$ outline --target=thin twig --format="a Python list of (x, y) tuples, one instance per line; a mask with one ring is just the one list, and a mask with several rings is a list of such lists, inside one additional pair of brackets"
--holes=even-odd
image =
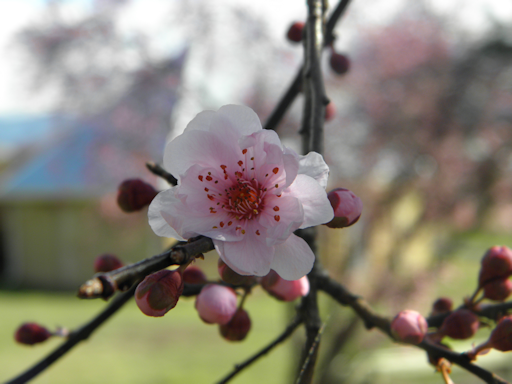
[[(285, 114), (301, 90), (303, 66), (301, 66), (291, 84), (267, 120), (264, 127), (266, 129), (270, 129), (275, 130)], [(345, 12), (350, 1), (351, 0), (343, 0), (338, 3), (337, 8), (335, 8), (326, 24), (325, 35), (325, 46), (331, 44), (334, 39), (333, 31), (336, 24), (339, 19)]]
[(126, 303), (133, 297), (136, 287), (135, 283), (130, 290), (121, 294), (114, 298), (108, 306), (94, 318), (77, 330), (71, 333), (67, 340), (51, 353), (25, 372), (7, 382), (6, 384), (22, 384), (32, 379), (49, 367), (68, 352), (76, 345), (80, 342), (85, 340), (101, 325), (120, 309)]
[(126, 266), (110, 272), (96, 275), (93, 279), (86, 281), (79, 289), (78, 296), (81, 298), (108, 298), (117, 290), (127, 290), (137, 281), (142, 279), (149, 274), (158, 271), (171, 265), (183, 265), (188, 263), (194, 258), (214, 249), (213, 242), (210, 238), (201, 236), (192, 239), (187, 243), (179, 243), (163, 253)]
[(159, 165), (153, 162), (147, 162), (146, 165), (147, 169), (153, 173), (154, 174), (162, 178), (167, 181), (170, 185), (174, 186), (177, 185), (177, 180), (173, 175), (169, 173)]
[(269, 352), (275, 347), (290, 337), (295, 330), (303, 321), (303, 320), (300, 316), (296, 316), (290, 324), (286, 328), (281, 335), (280, 335), (274, 340), (260, 351), (255, 354), (245, 361), (239, 364), (237, 364), (232, 372), (222, 379), (216, 384), (225, 384), (245, 368)]
[(308, 368), (312, 362), (312, 360), (317, 353), (317, 352), (319, 345), (321, 336), (324, 332), (326, 323), (323, 323), (316, 336), (314, 342), (308, 352), (305, 360), (303, 366), (302, 366), (297, 379), (296, 384), (301, 384), (303, 383), (303, 379), (305, 376), (305, 374), (308, 370)]

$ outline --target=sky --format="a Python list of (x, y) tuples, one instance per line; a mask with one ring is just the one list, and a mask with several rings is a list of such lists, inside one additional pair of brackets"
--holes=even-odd
[[(28, 80), (24, 75), (26, 70), (20, 54), (14, 49), (13, 36), (23, 27), (36, 21), (47, 0), (0, 0), (0, 52), (2, 59), (0, 63), (0, 115), (49, 114), (54, 104), (54, 97), (50, 91), (43, 93), (36, 93), (30, 90)], [(447, 16), (455, 24), (465, 26), (469, 33), (479, 34), (486, 29), (487, 13), (501, 22), (512, 22), (512, 1), (506, 0), (428, 0), (428, 4), (437, 11)], [(155, 18), (164, 17), (166, 9), (173, 0), (132, 0), (132, 4), (124, 17), (122, 25), (127, 31), (131, 28), (148, 30), (150, 35), (161, 35), (158, 29), (159, 22)], [(280, 28), (280, 24), (288, 25), (290, 19), (305, 14), (305, 0), (261, 0), (213, 0), (220, 3), (229, 2), (244, 3), (255, 12), (265, 12), (270, 25)], [(354, 23), (346, 22), (347, 28), (352, 24), (353, 29), (362, 23), (375, 24), (384, 23), (393, 16), (394, 10), (401, 8), (407, 0), (353, 0), (348, 11), (358, 20)], [(77, 18), (91, 10), (93, 1), (109, 1), (107, 0), (62, 0), (66, 4), (67, 14), (72, 18)], [(162, 45), (168, 45), (166, 41), (162, 41)]]

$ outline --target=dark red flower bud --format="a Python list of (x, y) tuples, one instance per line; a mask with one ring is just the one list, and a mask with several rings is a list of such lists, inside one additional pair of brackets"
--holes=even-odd
[(479, 319), (477, 315), (471, 311), (467, 309), (460, 309), (453, 312), (445, 318), (441, 327), (439, 331), (444, 335), (448, 336), (454, 339), (466, 339), (473, 336), (478, 329), (480, 324)]
[(508, 315), (500, 319), (500, 320), (492, 332), (489, 339), (491, 347), (495, 349), (503, 352), (512, 350), (512, 315)]
[(490, 281), (483, 286), (484, 292), (484, 297), (492, 300), (499, 301), (503, 301), (511, 295), (512, 291), (512, 281), (506, 277), (504, 278), (500, 278), (494, 279)]
[(226, 283), (238, 286), (249, 286), (255, 283), (257, 279), (253, 276), (249, 276), (241, 275), (232, 270), (223, 260), (219, 258), (218, 263), (218, 271), (221, 278)]
[(411, 310), (404, 310), (397, 314), (391, 323), (391, 332), (396, 339), (403, 342), (413, 344), (418, 344), (422, 341), (428, 330), (428, 324), (425, 318), (418, 312)]
[(340, 75), (342, 75), (349, 71), (350, 65), (350, 61), (345, 55), (336, 53), (333, 49), (331, 52), (330, 61), (330, 65), (334, 72)]
[(219, 328), (221, 335), (226, 339), (232, 341), (239, 341), (244, 340), (250, 330), (251, 326), (251, 321), (247, 312), (243, 309), (239, 308), (228, 323), (223, 325), (220, 325)]
[(123, 264), (118, 257), (112, 254), (102, 254), (97, 257), (94, 261), (94, 270), (96, 273), (103, 272), (109, 272), (119, 268), (123, 266)]
[(336, 108), (333, 102), (330, 102), (326, 105), (325, 110), (325, 121), (327, 122), (333, 120), (336, 114)]
[(19, 343), (28, 345), (32, 345), (43, 342), (52, 336), (52, 333), (50, 332), (44, 327), (36, 323), (24, 323), (16, 330), (15, 335), (15, 340)]
[(137, 287), (135, 294), (135, 299), (138, 306), (141, 311), (148, 316), (161, 317), (171, 309), (175, 307), (184, 289), (184, 282), (182, 276), (181, 271), (177, 270), (169, 270), (165, 269), (147, 276)]
[(493, 246), (486, 252), (481, 261), (481, 267), (479, 277), (479, 286), (482, 287), (488, 282), (494, 279), (511, 276), (512, 272), (512, 252), (507, 246)]
[(185, 283), (194, 284), (200, 284), (205, 283), (207, 282), (207, 278), (203, 271), (198, 267), (194, 266), (188, 266), (183, 272), (182, 276)]
[(432, 313), (432, 315), (436, 315), (442, 313), (448, 312), (452, 310), (453, 304), (452, 300), (448, 298), (445, 297), (441, 297), (436, 300), (433, 304)]
[(343, 188), (337, 188), (328, 193), (328, 198), (334, 211), (334, 218), (331, 222), (324, 224), (331, 228), (341, 228), (350, 226), (356, 223), (359, 219), (361, 215), (363, 206), (362, 201), (352, 192)]
[(126, 213), (138, 211), (149, 205), (154, 198), (158, 193), (152, 186), (139, 179), (128, 179), (121, 183), (118, 189), (117, 202), (119, 206)]
[(302, 40), (303, 28), (304, 30), (305, 23), (303, 22), (294, 22), (290, 27), (287, 33), (287, 38), (292, 42), (298, 43)]

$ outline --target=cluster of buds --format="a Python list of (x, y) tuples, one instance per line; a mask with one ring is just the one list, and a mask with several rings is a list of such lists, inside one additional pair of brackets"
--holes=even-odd
[(512, 275), (512, 252), (507, 246), (493, 246), (486, 252), (481, 261), (481, 267), (479, 275), (479, 283), (478, 288), (483, 289), (484, 295), (483, 293), (484, 298), (497, 301), (503, 301), (511, 295), (512, 291), (512, 281), (509, 280), (510, 275)]
[(291, 281), (281, 278), (275, 271), (271, 270), (270, 273), (261, 279), (261, 287), (265, 290), (272, 296), (281, 301), (293, 301), (300, 297), (306, 296), (309, 292), (309, 281), (306, 275), (300, 279)]

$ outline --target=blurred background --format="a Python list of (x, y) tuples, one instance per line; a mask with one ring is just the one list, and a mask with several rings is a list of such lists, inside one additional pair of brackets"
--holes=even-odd
[[(160, 188), (165, 187), (144, 168), (145, 161), (161, 162), (165, 141), (178, 135), (198, 112), (231, 103), (249, 105), (265, 122), (302, 62), (302, 45), (289, 43), (284, 36), (292, 22), (306, 19), (304, 1), (180, 0), (0, 0), (0, 279), (0, 340), (1, 382), (19, 373), (60, 343), (57, 339), (34, 349), (15, 345), (12, 334), (23, 321), (37, 321), (50, 326), (76, 327), (102, 309), (104, 302), (76, 300), (74, 290), (93, 274), (92, 260), (103, 252), (115, 253), (128, 264), (158, 253), (165, 244), (149, 229), (145, 212), (128, 215), (120, 211), (115, 202), (117, 185), (124, 179), (140, 177)], [(333, 277), (370, 301), (381, 313), (391, 316), (405, 307), (429, 314), (431, 303), (440, 296), (450, 296), (457, 305), (476, 288), (479, 261), (487, 247), (512, 243), (512, 3), (498, 0), (384, 0), (354, 1), (336, 29), (335, 50), (348, 56), (352, 67), (343, 77), (330, 70), (327, 50), (323, 62), (327, 93), (337, 109), (334, 119), (326, 123), (326, 160), (331, 170), (329, 188), (348, 187), (364, 201), (364, 211), (359, 223), (346, 230), (320, 230), (320, 257)], [(284, 305), (256, 290), (246, 305), (254, 324), (247, 340), (235, 345), (222, 340), (214, 326), (203, 325), (195, 313), (192, 300), (181, 299), (178, 307), (161, 319), (146, 318), (132, 303), (82, 345), (33, 382), (38, 383), (146, 382), (157, 383), (211, 383), (222, 378), (233, 366), (278, 335), (292, 316), (294, 304)], [(316, 378), (318, 383), (442, 383), (420, 350), (395, 345), (376, 331), (367, 332), (353, 314), (322, 296), (322, 313), (326, 326)], [(291, 383), (302, 335), (300, 330), (294, 338), (235, 379), (233, 383)], [(277, 129), (286, 145), (299, 150), (300, 96)], [(492, 352), (478, 363), (511, 380), (510, 355)], [(216, 256), (208, 254), (198, 265), (216, 279)], [(456, 383), (480, 383), (456, 367), (452, 376)], [(472, 341), (449, 343), (459, 351), (470, 349)], [(483, 340), (489, 332), (485, 328), (476, 335)]]

